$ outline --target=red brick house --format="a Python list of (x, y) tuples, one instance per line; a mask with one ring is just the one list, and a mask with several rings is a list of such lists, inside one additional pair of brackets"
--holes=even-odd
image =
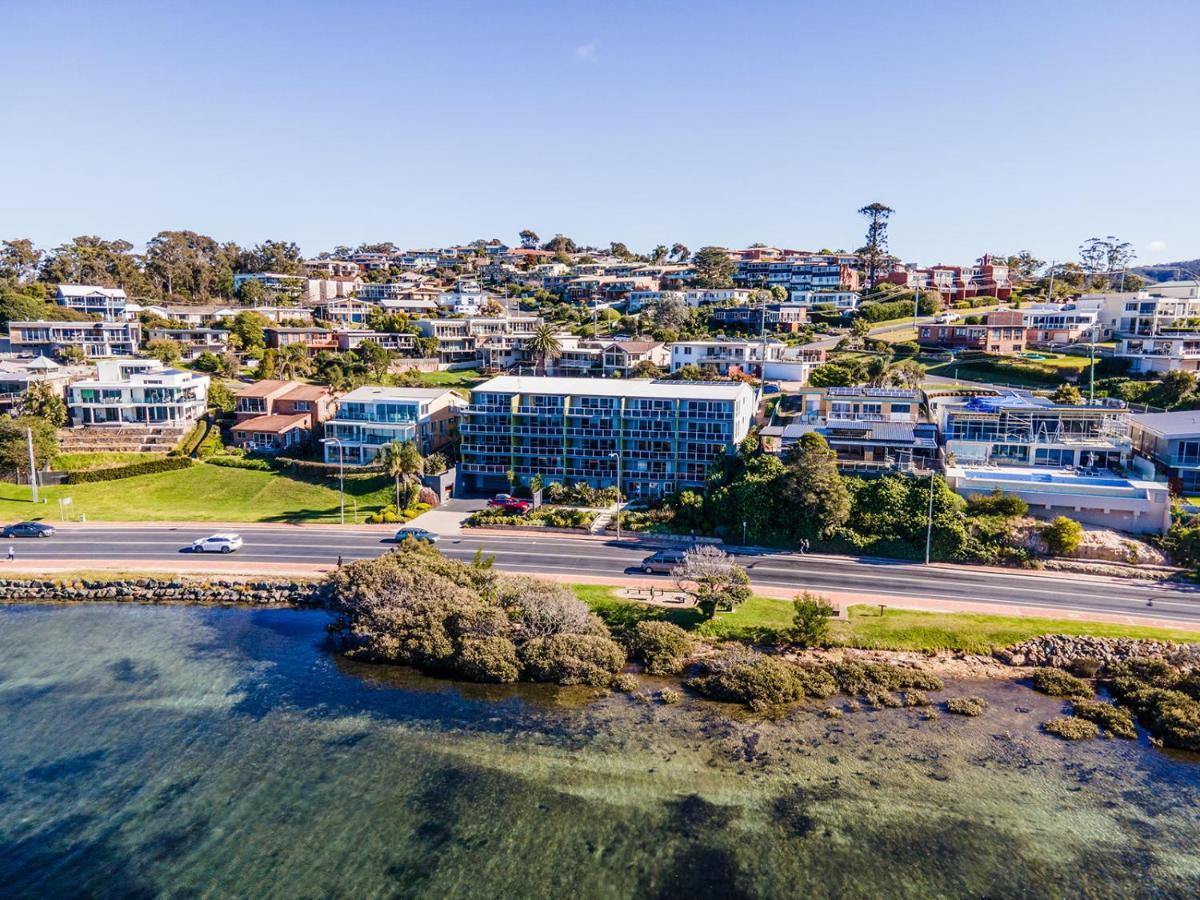
[(232, 428), (235, 443), (244, 448), (264, 452), (280, 452), (308, 442), (331, 413), (334, 396), (331, 388), (292, 381), (264, 380), (251, 385), (238, 394), (235, 409), (235, 423)]
[(918, 331), (918, 343), (924, 346), (961, 350), (973, 350), (998, 355), (1004, 355), (1023, 351), (1026, 347), (1026, 330), (1021, 312), (1014, 310), (1000, 310), (989, 313), (983, 323), (972, 325), (961, 322), (922, 324)]

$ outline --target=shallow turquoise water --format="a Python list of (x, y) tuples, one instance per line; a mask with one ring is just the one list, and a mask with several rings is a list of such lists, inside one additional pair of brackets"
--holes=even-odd
[(1068, 745), (1037, 731), (1063, 704), (1012, 684), (953, 685), (944, 693), (984, 693), (992, 704), (985, 717), (923, 720), (912, 710), (852, 711), (833, 721), (804, 708), (780, 722), (763, 721), (695, 700), (668, 707), (580, 690), (456, 685), (397, 670), (346, 664), (323, 649), (324, 614), (283, 610), (78, 605), (0, 607), (0, 896), (415, 897), (1068, 896), (1194, 896), (1200, 892), (1200, 760), (1158, 752), (1142, 740)]

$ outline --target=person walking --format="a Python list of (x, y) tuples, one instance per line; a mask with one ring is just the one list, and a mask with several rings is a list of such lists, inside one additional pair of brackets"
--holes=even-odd
[(13, 545), (9, 545), (7, 553), (7, 561), (15, 561), (15, 548)]

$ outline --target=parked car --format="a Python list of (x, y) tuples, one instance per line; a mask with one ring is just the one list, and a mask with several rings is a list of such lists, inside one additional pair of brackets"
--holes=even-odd
[(232, 533), (219, 533), (194, 542), (192, 546), (192, 552), (212, 552), (229, 553), (240, 549), (243, 545), (243, 540), (240, 535)]
[(398, 543), (408, 539), (427, 542), (431, 544), (436, 544), (440, 536), (425, 529), (417, 527), (410, 527), (397, 530), (393, 539)]
[(54, 527), (40, 522), (26, 521), (7, 526), (0, 533), (4, 538), (25, 537), (37, 537), (41, 538), (53, 536), (57, 531)]
[(528, 500), (521, 499), (509, 494), (496, 494), (488, 503), (489, 508), (499, 508), (510, 514), (521, 515), (529, 511), (532, 507), (532, 503)]
[(779, 393), (781, 389), (780, 385), (772, 382), (765, 382), (762, 387), (762, 393), (765, 395)]
[(675, 567), (683, 563), (685, 558), (684, 552), (679, 550), (661, 550), (645, 558), (640, 565), (641, 570), (647, 574), (670, 574)]

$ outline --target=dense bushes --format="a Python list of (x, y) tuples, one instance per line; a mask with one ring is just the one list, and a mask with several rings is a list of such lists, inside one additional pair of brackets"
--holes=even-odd
[(789, 637), (793, 643), (801, 647), (819, 647), (827, 643), (830, 629), (829, 619), (837, 613), (826, 598), (805, 592), (793, 599), (793, 625)]
[(678, 626), (661, 620), (643, 620), (637, 624), (629, 635), (627, 641), (632, 657), (642, 663), (648, 673), (659, 675), (677, 674), (682, 670), (685, 660), (694, 649), (694, 641), (688, 633)]
[(948, 712), (959, 715), (975, 717), (982, 715), (988, 704), (984, 698), (975, 696), (949, 698), (946, 702), (946, 708)]
[(969, 515), (979, 516), (1019, 517), (1024, 516), (1028, 513), (1028, 504), (1022, 497), (1003, 493), (998, 489), (990, 494), (978, 494), (972, 495), (968, 498), (967, 511)]
[(1035, 690), (1052, 696), (1067, 697), (1089, 697), (1094, 693), (1087, 683), (1072, 675), (1059, 669), (1046, 667), (1036, 669), (1033, 675), (1033, 686)]
[(873, 323), (897, 319), (912, 316), (914, 311), (912, 300), (901, 300), (870, 303), (865, 303), (858, 308), (854, 315), (855, 320), (863, 320)]
[(1048, 733), (1067, 740), (1084, 740), (1096, 738), (1098, 734), (1098, 726), (1093, 722), (1069, 716), (1059, 716), (1044, 723), (1043, 728)]
[(406, 522), (427, 511), (431, 508), (429, 504), (417, 503), (402, 510), (398, 509), (395, 504), (389, 503), (380, 510), (367, 516), (365, 521), (370, 524), (380, 524), (387, 523), (396, 524)]
[(241, 456), (230, 454), (217, 454), (204, 459), (206, 463), (223, 467), (243, 469), (257, 471), (274, 471), (275, 467), (271, 461), (266, 459)]
[(523, 679), (571, 684), (606, 685), (625, 663), (625, 654), (600, 621), (564, 586), (532, 579), (501, 577), (483, 563), (469, 564), (448, 560), (430, 546), (408, 541), (397, 550), (377, 559), (356, 561), (339, 569), (330, 578), (330, 606), (337, 618), (329, 628), (345, 655), (370, 661), (404, 664), (432, 671), (452, 673), (474, 681), (507, 682)]
[(1160, 660), (1143, 658), (1132, 658), (1109, 667), (1108, 674), (1113, 678), (1112, 691), (1118, 702), (1132, 711), (1143, 725), (1166, 745), (1182, 749), (1200, 751), (1200, 670), (1181, 671)]
[(485, 527), (489, 525), (510, 525), (526, 527), (549, 527), (588, 530), (597, 515), (593, 510), (550, 507), (542, 507), (524, 514), (507, 513), (503, 508), (488, 508), (475, 512), (465, 520), (464, 524), (469, 527)]
[(553, 482), (545, 487), (545, 498), (547, 502), (560, 505), (601, 508), (612, 506), (618, 502), (619, 494), (616, 487), (595, 488), (583, 481), (566, 487), (560, 482)]
[(1064, 516), (1058, 516), (1051, 522), (1041, 528), (1041, 535), (1051, 553), (1057, 556), (1064, 556), (1068, 555), (1078, 548), (1082, 538), (1083, 530), (1080, 524)]
[(1099, 700), (1090, 700), (1075, 697), (1072, 701), (1072, 711), (1075, 716), (1095, 723), (1113, 736), (1130, 739), (1136, 738), (1136, 729), (1132, 716), (1128, 710)]
[(175, 471), (188, 468), (195, 463), (188, 457), (165, 457), (160, 459), (149, 460), (122, 466), (71, 472), (67, 474), (65, 483), (70, 484), (90, 483), (117, 480), (144, 475)]

